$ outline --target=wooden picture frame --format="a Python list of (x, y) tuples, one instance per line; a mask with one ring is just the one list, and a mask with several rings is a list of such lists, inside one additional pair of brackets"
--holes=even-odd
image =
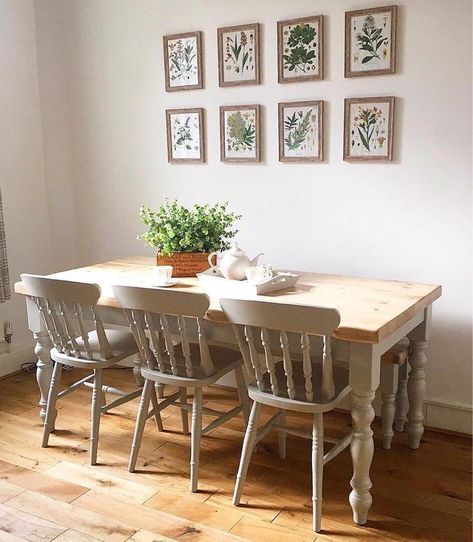
[[(202, 31), (182, 33), (163, 36), (163, 51), (165, 74), (165, 88), (166, 92), (200, 89), (204, 88), (203, 79), (202, 40)], [(190, 47), (195, 48), (195, 52), (191, 51), (189, 53), (185, 52), (186, 47)], [(182, 65), (182, 69), (178, 70), (180, 65)]]
[[(320, 80), (324, 78), (323, 64), (324, 56), (324, 19), (323, 15), (311, 16), (281, 21), (277, 22), (278, 79), (278, 83), (289, 83), (305, 81)], [(305, 57), (307, 61), (303, 63), (297, 62), (297, 58), (290, 54), (291, 46), (290, 42), (291, 38), (291, 32), (295, 27), (299, 27), (302, 25), (310, 27), (315, 34), (312, 40), (306, 43), (310, 36), (303, 40), (299, 37), (294, 45), (299, 49), (303, 47), (305, 51)], [(303, 72), (309, 70), (309, 74)]]
[[(220, 106), (220, 152), (221, 162), (226, 163), (259, 163), (261, 160), (261, 106), (257, 104), (249, 105)], [(227, 131), (227, 119), (232, 115), (234, 127), (242, 126), (247, 135), (247, 142), (239, 140), (236, 136), (232, 137)], [(248, 148), (248, 141), (254, 141), (250, 148)], [(235, 117), (235, 113), (241, 114)]]
[[(205, 134), (205, 129), (204, 125), (205, 119), (204, 108), (188, 108), (186, 109), (170, 109), (166, 110), (166, 124), (167, 142), (168, 162), (180, 164), (201, 164), (205, 163), (206, 157)], [(198, 134), (198, 148), (196, 144), (195, 138)], [(195, 119), (198, 119), (198, 126), (195, 125)], [(173, 130), (180, 130), (179, 135)], [(183, 140), (178, 146), (176, 142)]]
[[(222, 27), (217, 29), (218, 66), (219, 70), (219, 86), (222, 87), (246, 85), (256, 85), (260, 84), (260, 27), (259, 23), (253, 23), (236, 26)], [(253, 77), (244, 78), (245, 72)]]
[[(344, 106), (344, 145), (343, 160), (348, 161), (393, 161), (393, 148), (395, 101), (395, 96), (377, 97), (346, 98)], [(364, 103), (366, 107), (362, 108)]]
[(357, 77), (394, 74), (396, 70), (396, 39), (397, 5), (390, 5), (345, 12), (345, 77)]
[[(290, 163), (311, 163), (323, 161), (323, 116), (324, 104), (323, 100), (316, 100), (313, 101), (282, 102), (278, 104), (279, 148), (279, 161)], [(289, 147), (288, 146), (288, 140), (290, 140)]]

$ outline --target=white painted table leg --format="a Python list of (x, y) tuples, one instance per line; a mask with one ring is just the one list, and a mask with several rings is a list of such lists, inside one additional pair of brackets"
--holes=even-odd
[(392, 440), (394, 434), (393, 425), (396, 409), (395, 404), (395, 400), (398, 384), (399, 366), (395, 364), (384, 364), (381, 368), (381, 379), (380, 386), (382, 398), (381, 416), (382, 418), (382, 432), (383, 436), (382, 445), (383, 449), (390, 449)]
[(370, 492), (372, 485), (369, 474), (374, 451), (373, 432), (371, 428), (371, 424), (374, 418), (375, 414), (372, 404), (375, 394), (374, 392), (358, 393), (352, 392), (352, 417), (354, 433), (350, 448), (353, 464), (353, 476), (350, 483), (352, 488), (349, 498), (353, 511), (353, 516), (354, 522), (361, 525), (367, 523), (368, 512), (372, 503), (372, 498)]
[(407, 384), (408, 364), (407, 362), (400, 366), (399, 370), (398, 385), (395, 402), (396, 402), (396, 411), (394, 425), (395, 432), (403, 432), (407, 419), (407, 415), (409, 404), (408, 405)]
[(418, 449), (424, 431), (423, 422), (424, 417), (423, 412), (423, 406), (425, 395), (426, 386), (425, 379), (425, 368), (427, 364), (427, 358), (426, 351), (430, 328), (431, 310), (430, 306), (425, 312), (425, 316), (424, 321), (411, 332), (408, 336), (410, 343), (410, 350), (409, 363), (411, 367), (408, 379), (407, 389), (409, 401), (409, 408), (407, 416), (408, 420), (406, 428), (408, 436), (408, 444), (411, 449)]
[(362, 525), (368, 521), (368, 513), (372, 503), (372, 498), (370, 492), (372, 485), (370, 478), (370, 469), (374, 451), (373, 431), (371, 425), (375, 415), (372, 403), (380, 381), (380, 356), (374, 352), (373, 345), (354, 343), (350, 344), (350, 382), (352, 389), (352, 409), (353, 437), (350, 448), (353, 465), (353, 476), (350, 483), (352, 490), (349, 496), (349, 501), (353, 511), (353, 518), (355, 523)]
[(424, 369), (427, 363), (426, 349), (427, 347), (427, 341), (418, 341), (411, 338), (411, 353), (409, 361), (411, 369), (408, 380), (407, 389), (409, 400), (408, 420), (406, 429), (408, 436), (408, 444), (410, 448), (415, 449), (419, 447), (422, 436), (424, 432), (423, 421), (424, 417), (423, 412), (423, 405), (426, 387), (425, 380), (425, 373)]
[[(39, 403), (40, 409), (40, 419), (44, 422), (46, 418), (46, 413), (47, 401), (53, 369), (53, 363), (50, 356), (50, 352), (52, 345), (48, 333), (44, 331), (40, 331), (33, 334), (36, 342), (35, 350), (35, 354), (38, 358), (37, 365), (36, 377), (40, 392), (40, 399)], [(52, 427), (51, 431), (54, 431), (54, 419), (51, 423)]]

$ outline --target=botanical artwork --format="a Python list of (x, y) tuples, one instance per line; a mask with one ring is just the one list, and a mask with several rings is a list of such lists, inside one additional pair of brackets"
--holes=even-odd
[(259, 161), (259, 106), (238, 106), (234, 107), (221, 107), (221, 153), (222, 161)]
[(322, 53), (321, 49), (322, 45), (322, 16), (306, 18), (278, 22), (278, 44), (279, 82), (283, 82), (298, 81), (306, 79), (318, 79), (323, 77), (322, 70)]
[(381, 98), (366, 98), (345, 100), (345, 159), (392, 159), (392, 128), (394, 101), (394, 97), (385, 97)]
[(189, 109), (187, 110), (169, 110), (166, 112), (167, 116), (168, 158), (170, 162), (183, 162), (187, 161), (194, 162), (201, 162), (204, 160), (203, 137), (203, 109)]
[(314, 101), (312, 102), (292, 102), (279, 104), (279, 155), (280, 161), (290, 161), (294, 162), (315, 161), (322, 160), (322, 111), (323, 101)]
[(202, 88), (201, 75), (201, 67), (200, 32), (193, 32), (195, 33), (172, 35), (174, 36), (164, 36), (165, 68), (166, 68), (166, 90), (185, 90), (195, 88)]
[(228, 86), (242, 84), (255, 84), (259, 83), (259, 47), (258, 24), (223, 28), (218, 29), (219, 47), (219, 74), (220, 86)]
[(376, 8), (346, 13), (346, 45), (349, 49), (346, 53), (345, 76), (364, 75), (373, 75), (387, 73), (394, 73), (395, 45), (395, 28), (396, 6), (389, 6), (382, 8)]

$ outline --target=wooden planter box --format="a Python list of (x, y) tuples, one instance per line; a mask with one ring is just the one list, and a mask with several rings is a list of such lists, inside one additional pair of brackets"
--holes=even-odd
[(157, 266), (167, 265), (173, 266), (173, 270), (172, 277), (194, 277), (198, 273), (206, 271), (209, 267), (208, 261), (209, 253), (187, 252), (185, 253), (176, 253), (170, 256), (161, 256), (158, 252), (157, 257)]

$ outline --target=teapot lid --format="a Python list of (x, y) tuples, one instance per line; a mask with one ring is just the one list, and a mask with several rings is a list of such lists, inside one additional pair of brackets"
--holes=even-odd
[(232, 255), (239, 256), (244, 254), (244, 251), (240, 248), (236, 242), (235, 242), (233, 246), (230, 248), (228, 252)]

